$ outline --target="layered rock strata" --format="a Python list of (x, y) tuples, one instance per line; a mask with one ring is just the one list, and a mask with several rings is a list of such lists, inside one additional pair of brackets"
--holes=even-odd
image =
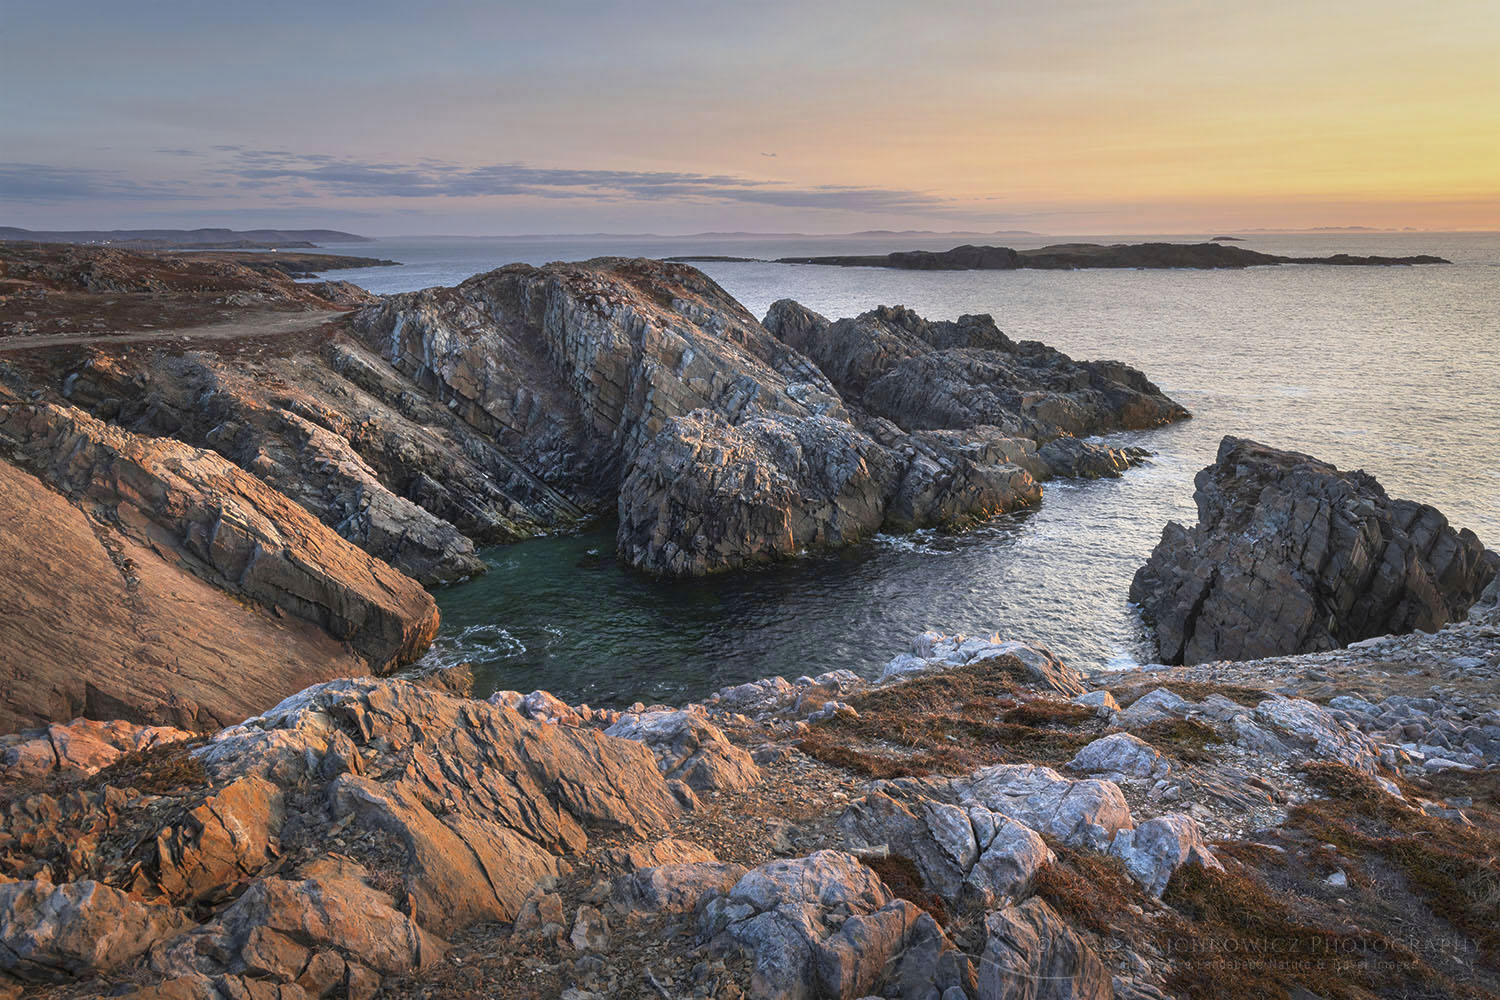
[[(655, 574), (697, 575), (790, 556), (805, 549), (853, 544), (884, 528), (954, 527), (1038, 501), (1037, 480), (1054, 475), (1116, 475), (1138, 457), (1075, 440), (1088, 434), (1158, 425), (1187, 415), (1135, 371), (1113, 364), (1077, 364), (1038, 345), (1013, 345), (986, 317), (931, 325), (900, 309), (862, 317), (844, 337), (889, 360), (864, 359), (856, 371), (834, 350), (814, 350), (804, 328), (831, 325), (792, 303), (777, 304), (763, 326), (697, 270), (668, 263), (607, 259), (537, 268), (514, 264), (456, 287), (404, 294), (357, 315), (354, 325), (368, 346), (546, 482), (565, 492), (618, 497), (619, 549), (628, 561)], [(899, 339), (899, 351), (880, 345)]]
[(13, 515), (0, 526), (9, 562), (0, 584), (8, 610), (0, 624), (0, 655), (6, 681), (0, 703), (0, 722), (11, 728), (81, 715), (210, 728), (254, 711), (257, 703), (312, 680), (349, 672), (386, 671), (417, 658), (435, 634), (438, 618), (432, 598), (411, 580), (337, 536), (303, 508), (221, 457), (169, 440), (142, 437), (104, 423), (70, 406), (0, 403), (0, 441), (10, 460), (0, 460), (0, 488)]

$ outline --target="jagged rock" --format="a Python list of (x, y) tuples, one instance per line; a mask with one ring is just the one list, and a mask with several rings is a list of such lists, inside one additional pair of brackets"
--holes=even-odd
[(193, 733), (166, 726), (142, 726), (119, 720), (104, 722), (86, 719), (76, 719), (66, 724), (51, 724), (41, 731), (29, 730), (20, 734), (22, 739), (0, 750), (0, 766), (7, 776), (38, 776), (54, 771), (74, 771), (90, 775), (110, 765), (127, 753), (142, 751), (191, 738)]
[(324, 994), (308, 991), (299, 983), (276, 983), (249, 977), (223, 975), (207, 976), (200, 973), (189, 973), (125, 994), (132, 1000), (309, 1000)]
[(417, 972), (441, 958), (447, 947), (394, 907), (390, 898), (366, 884), (364, 869), (347, 862), (317, 862), (298, 879), (275, 877), (257, 880), (216, 919), (180, 938), (163, 944), (153, 951), (152, 966), (167, 976), (226, 973), (267, 978), (291, 984), (303, 975), (320, 952), (333, 950), (352, 964), (359, 963), (383, 974)]
[[(1079, 365), (1038, 345), (1014, 345), (984, 317), (930, 325), (901, 309), (877, 317), (921, 364), (930, 355), (964, 355), (964, 364), (999, 367), (938, 380), (948, 400), (982, 395), (986, 402), (959, 422), (879, 420), (902, 407), (848, 411), (833, 382), (882, 374), (881, 385), (901, 394), (922, 378), (883, 372), (883, 355), (852, 374), (830, 353), (808, 360), (790, 334), (778, 339), (700, 272), (671, 262), (604, 259), (540, 268), (515, 265), (473, 278), (458, 287), (397, 295), (357, 314), (354, 323), (366, 346), (448, 405), (456, 417), (490, 437), (522, 467), (586, 505), (617, 496), (620, 551), (630, 562), (656, 574), (697, 575), (790, 556), (808, 547), (850, 545), (882, 527), (954, 526), (1035, 501), (1040, 493), (1030, 473), (1047, 467), (1036, 455), (1035, 438), (1163, 422), (1186, 414), (1131, 370), (1107, 363)], [(1026, 446), (993, 447), (1009, 428), (1031, 428)], [(1116, 460), (1093, 446), (1078, 446), (1101, 462)], [(772, 329), (792, 328), (773, 308)]]
[(418, 792), (402, 783), (389, 787), (363, 777), (343, 774), (331, 785), (330, 798), (336, 815), (352, 815), (359, 826), (393, 834), (406, 852), (406, 888), (410, 898), (410, 913), (426, 927), (440, 934), (485, 920), (512, 921), (535, 886), (558, 875), (555, 858), (537, 843), (489, 818), (461, 812), (445, 812), (440, 816), (420, 800)]
[(847, 546), (873, 536), (884, 520), (885, 502), (898, 471), (890, 454), (846, 422), (823, 416), (756, 415), (733, 424), (714, 412), (703, 410), (670, 419), (637, 456), (620, 488), (618, 545), (626, 560), (653, 573), (690, 577), (789, 557), (807, 549)]
[(1500, 625), (1500, 573), (1493, 579), (1477, 602), (1470, 609), (1466, 620), (1479, 624)]
[(1429, 506), (1388, 497), (1374, 478), (1362, 472), (1345, 473), (1305, 455), (1271, 449), (1251, 441), (1225, 437), (1215, 462), (1195, 477), (1199, 524), (1193, 529), (1170, 523), (1148, 562), (1136, 574), (1130, 593), (1155, 631), (1162, 661), (1171, 664), (1245, 659), (1331, 649), (1373, 636), (1431, 630), (1462, 618), (1500, 569), (1500, 554), (1488, 551), (1468, 529), (1454, 531), (1440, 512)]
[(1121, 711), (1120, 706), (1110, 691), (1101, 689), (1074, 696), (1070, 700), (1075, 704), (1094, 708), (1099, 715), (1104, 718), (1113, 718)]
[[(257, 773), (286, 784), (312, 776), (331, 781), (327, 798), (335, 815), (394, 837), (406, 856), (406, 888), (419, 921), (439, 933), (480, 920), (512, 920), (536, 885), (556, 875), (555, 854), (586, 848), (585, 822), (643, 837), (663, 830), (682, 810), (646, 746), (589, 729), (533, 722), (504, 707), (454, 697), (404, 681), (359, 679), (321, 684), (288, 699), (264, 715), (220, 733), (197, 753), (212, 777), (225, 778)], [(391, 754), (390, 770), (379, 780), (365, 774), (364, 753)]]
[(1185, 718), (1190, 711), (1194, 710), (1197, 706), (1166, 688), (1157, 688), (1136, 700), (1122, 711), (1118, 720), (1123, 727), (1136, 728), (1153, 722), (1171, 718)]
[(271, 862), (277, 853), (275, 843), (284, 821), (284, 799), (281, 789), (261, 777), (250, 775), (232, 782), (213, 793), (181, 823), (164, 829), (156, 837), (157, 884), (173, 901), (186, 902), (214, 897), (238, 881), (254, 875)]
[(1134, 828), (1117, 831), (1110, 845), (1109, 852), (1123, 861), (1128, 872), (1153, 896), (1160, 897), (1175, 869), (1183, 863), (1194, 863), (1217, 869), (1222, 867), (1203, 839), (1196, 821), (1183, 814), (1171, 814), (1148, 819)]
[(1111, 1000), (1114, 995), (1111, 972), (1095, 951), (1044, 900), (1034, 898), (989, 914), (986, 919), (987, 941), (978, 965), (978, 1000)]
[(1053, 477), (1086, 479), (1117, 478), (1144, 456), (1140, 449), (1115, 449), (1064, 435), (1044, 444), (1038, 450), (1038, 456)]
[(519, 935), (529, 935), (538, 933), (549, 927), (557, 928), (560, 937), (565, 916), (563, 901), (559, 894), (550, 893), (533, 893), (523, 905), (512, 926), (513, 932)]
[(54, 486), (84, 502), (103, 506), (126, 531), (154, 544), (169, 546), (200, 576), (255, 601), (318, 624), (337, 638), (351, 642), (378, 671), (409, 662), (422, 653), (437, 630), (437, 612), (431, 597), (406, 577), (344, 542), (297, 505), (218, 456), (168, 440), (143, 438), (104, 424), (75, 409), (46, 404), (0, 407), (0, 436), (27, 457)]
[(576, 913), (569, 941), (577, 951), (605, 952), (609, 950), (609, 925), (603, 913), (595, 907), (587, 904), (580, 906)]
[(742, 791), (755, 785), (760, 779), (760, 771), (748, 753), (730, 743), (720, 730), (700, 714), (689, 710), (678, 710), (643, 713), (627, 713), (605, 731), (608, 736), (641, 742), (652, 751), (663, 777), (684, 782), (695, 791)]
[(976, 802), (993, 812), (1009, 816), (1038, 832), (1052, 835), (1067, 844), (1087, 846), (1104, 851), (1116, 832), (1132, 825), (1130, 809), (1118, 787), (1113, 782), (1096, 779), (1070, 780), (1047, 766), (1027, 765), (995, 765), (981, 769), (966, 777), (952, 780), (951, 785), (961, 804)]
[(1233, 721), (1239, 743), (1249, 748), (1292, 759), (1333, 760), (1372, 775), (1380, 766), (1380, 748), (1361, 733), (1347, 729), (1324, 708), (1308, 700), (1275, 696), (1261, 703), (1252, 711), (1236, 715)]
[(614, 864), (632, 871), (661, 866), (717, 862), (717, 858), (711, 851), (693, 842), (674, 838), (665, 838), (655, 841), (631, 844), (611, 850), (606, 856)]
[(1344, 726), (1328, 709), (1306, 699), (1285, 697), (1271, 693), (1253, 709), (1213, 693), (1199, 703), (1190, 701), (1160, 687), (1139, 698), (1119, 715), (1120, 724), (1133, 728), (1164, 719), (1204, 717), (1228, 724), (1234, 734), (1234, 741), (1246, 749), (1281, 758), (1299, 760), (1333, 760), (1372, 775), (1380, 766), (1380, 748), (1368, 736)]
[(959, 902), (961, 897), (972, 896), (988, 909), (1021, 895), (1037, 871), (1054, 857), (1038, 833), (1014, 819), (973, 802), (964, 807), (916, 795), (900, 801), (879, 790), (855, 800), (837, 821), (851, 849), (866, 850), (884, 847), (915, 862), (927, 886), (950, 902)]
[(146, 952), (154, 943), (191, 925), (182, 912), (165, 905), (146, 904), (97, 881), (72, 882), (59, 885), (29, 880), (0, 884), (0, 971), (27, 982), (45, 982), (90, 975), (127, 963)]
[[(19, 609), (0, 624), (4, 684), (0, 721), (21, 725), (82, 714), (201, 727), (206, 723), (245, 717), (255, 706), (331, 674), (387, 670), (419, 656), (437, 630), (437, 611), (431, 597), (414, 582), (344, 541), (297, 505), (221, 458), (169, 440), (144, 438), (105, 424), (73, 408), (42, 404), (0, 406), (0, 437), (36, 475), (0, 461), (0, 487), (23, 514), (4, 529), (12, 562), (3, 585), (7, 605)], [(60, 552), (74, 556), (78, 564), (63, 593), (53, 580)], [(265, 650), (286, 647), (286, 656), (266, 657)]]
[(704, 862), (666, 864), (637, 871), (616, 882), (616, 899), (628, 911), (645, 910), (674, 913), (692, 913), (707, 899), (728, 893), (747, 871), (742, 865), (708, 861)]
[(792, 1000), (824, 996), (853, 999), (887, 986), (903, 997), (920, 997), (971, 981), (968, 961), (953, 947), (934, 920), (910, 903), (894, 898), (876, 875), (848, 854), (821, 850), (805, 858), (772, 861), (745, 874), (727, 895), (710, 900), (701, 917), (702, 932), (720, 947), (736, 948), (751, 956), (754, 965), (750, 987), (751, 997)]
[[(0, 574), (0, 642), (0, 730), (8, 731), (83, 716), (206, 731), (237, 722), (292, 692), (332, 676), (366, 673), (370, 666), (353, 650), (318, 625), (245, 601), (195, 574), (176, 558), (163, 559), (166, 544), (136, 538), (92, 517), (35, 476), (0, 457), (0, 547), (7, 555), (6, 573)], [(62, 561), (70, 567), (67, 574), (57, 572)]]
[(1066, 766), (1069, 770), (1139, 778), (1164, 777), (1170, 770), (1170, 763), (1160, 752), (1140, 738), (1127, 733), (1115, 733), (1092, 742), (1082, 748)]
[(988, 316), (965, 316), (954, 322), (926, 321), (902, 307), (882, 307), (855, 318), (831, 322), (791, 301), (774, 302), (764, 321), (766, 328), (818, 365), (847, 400), (910, 431), (990, 425), (1010, 434), (1045, 441), (1064, 435), (1086, 435), (1112, 430), (1157, 426), (1187, 416), (1185, 409), (1168, 399), (1138, 372), (1116, 362), (1076, 362), (1038, 342), (1011, 342)]

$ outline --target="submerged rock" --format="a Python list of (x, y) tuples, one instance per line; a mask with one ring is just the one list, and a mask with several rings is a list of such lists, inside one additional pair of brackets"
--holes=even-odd
[(1170, 523), (1148, 562), (1136, 573), (1130, 593), (1155, 631), (1162, 662), (1172, 664), (1245, 659), (1332, 649), (1374, 636), (1418, 630), (1430, 632), (1465, 615), (1500, 569), (1500, 554), (1488, 551), (1469, 530), (1453, 530), (1440, 512), (1427, 505), (1390, 498), (1371, 475), (1341, 471), (1307, 456), (1228, 436), (1221, 443), (1216, 463), (1200, 472), (1195, 480), (1199, 522), (1193, 529)]

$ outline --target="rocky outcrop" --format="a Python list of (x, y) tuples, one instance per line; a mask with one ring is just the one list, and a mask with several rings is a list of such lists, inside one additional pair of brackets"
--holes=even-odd
[(873, 256), (828, 256), (778, 259), (778, 263), (879, 267), (918, 270), (982, 270), (1112, 268), (1184, 268), (1197, 269), (1238, 268), (1289, 263), (1383, 266), (1451, 263), (1433, 255), (1390, 257), (1337, 254), (1325, 257), (1290, 257), (1223, 245), (1221, 237), (1207, 243), (1193, 244), (1150, 243), (1129, 245), (1065, 244), (1018, 250), (1006, 247), (965, 245), (945, 251), (905, 251)]
[(1138, 371), (1116, 362), (1078, 362), (1035, 341), (1014, 342), (996, 327), (990, 316), (964, 316), (955, 321), (926, 321), (905, 307), (882, 307), (852, 319), (831, 321), (787, 299), (773, 304), (765, 319), (766, 327), (817, 364), (849, 402), (908, 431), (948, 429), (995, 428), (1012, 437), (1043, 443), (1066, 435), (1080, 437), (1116, 430), (1150, 428), (1186, 417), (1188, 412), (1165, 396)]
[(155, 941), (190, 924), (186, 916), (170, 906), (145, 904), (116, 889), (90, 880), (55, 886), (47, 882), (19, 881), (0, 885), (0, 971), (25, 981), (46, 982), (86, 976), (125, 964), (145, 953)]
[(927, 672), (994, 661), (1008, 665), (1017, 670), (1031, 687), (1067, 697), (1081, 696), (1087, 691), (1082, 674), (1065, 664), (1043, 646), (992, 637), (967, 637), (961, 634), (948, 636), (930, 630), (916, 637), (909, 652), (899, 654), (886, 664), (880, 676), (882, 683)]
[[(0, 722), (12, 728), (80, 715), (171, 723), (188, 729), (227, 722), (303, 683), (341, 673), (389, 670), (420, 656), (438, 628), (432, 598), (411, 580), (343, 540), (287, 498), (218, 456), (167, 440), (145, 438), (102, 423), (74, 408), (42, 403), (0, 405), (0, 442), (19, 463), (0, 462), (0, 483), (18, 517), (1, 526), (12, 562), (0, 585), (13, 611), (1, 623), (5, 683), (0, 696)], [(66, 581), (56, 573), (62, 552), (75, 559)]]
[(1342, 472), (1309, 456), (1275, 450), (1247, 440), (1225, 437), (1215, 462), (1196, 476), (1197, 527), (1169, 524), (1151, 557), (1132, 582), (1131, 596), (1155, 631), (1162, 662), (1172, 664), (1261, 657), (1330, 649), (1374, 636), (1418, 630), (1430, 632), (1465, 615), (1500, 570), (1500, 555), (1487, 550), (1469, 530), (1454, 530), (1440, 512), (1430, 506), (1389, 497), (1374, 478), (1362, 472)]
[(720, 730), (698, 713), (687, 710), (677, 710), (624, 715), (606, 730), (608, 736), (642, 742), (651, 750), (663, 775), (669, 779), (681, 781), (696, 792), (723, 791), (744, 791), (760, 781), (760, 772), (748, 753), (732, 744)]
[(1110, 971), (1094, 949), (1044, 900), (1035, 899), (989, 914), (986, 920), (987, 941), (979, 963), (978, 987), (981, 1000), (1111, 1000), (1115, 996)]
[(0, 737), (0, 767), (6, 774), (38, 777), (56, 771), (90, 775), (128, 755), (193, 738), (192, 733), (170, 727), (137, 725), (118, 719), (105, 722), (87, 719), (76, 719), (66, 724), (53, 723), (42, 729), (24, 730), (19, 733)]
[(750, 995), (771, 1000), (809, 1000), (814, 997), (857, 998), (885, 986), (885, 995), (916, 998), (973, 982), (968, 959), (955, 948), (932, 917), (905, 900), (896, 899), (875, 873), (849, 855), (834, 851), (819, 851), (806, 858), (771, 862), (746, 873), (726, 895), (712, 900), (702, 914), (701, 931), (723, 948), (739, 949), (752, 957), (754, 970), (750, 985)]
[[(1160, 423), (1187, 415), (1124, 365), (1079, 366), (1037, 345), (1012, 345), (986, 318), (927, 325), (901, 310), (907, 352), (887, 363), (906, 362), (911, 370), (888, 372), (861, 352), (859, 362), (808, 352), (793, 330), (798, 322), (828, 323), (792, 304), (775, 307), (763, 326), (697, 270), (664, 262), (607, 259), (541, 268), (515, 265), (471, 279), (460, 286), (395, 296), (355, 317), (364, 344), (500, 447), (521, 468), (588, 507), (604, 497), (617, 498), (620, 551), (630, 563), (657, 574), (698, 575), (791, 556), (805, 549), (853, 544), (884, 528), (955, 527), (1038, 501), (1037, 479), (1055, 468), (1038, 455), (1038, 441)], [(1058, 470), (1084, 475), (1116, 474), (1137, 457), (1080, 442), (1050, 448)], [(910, 396), (941, 396), (925, 414)], [(883, 376), (866, 402), (863, 382)], [(860, 383), (859, 399), (848, 392), (851, 378)], [(975, 398), (965, 411), (958, 397)]]

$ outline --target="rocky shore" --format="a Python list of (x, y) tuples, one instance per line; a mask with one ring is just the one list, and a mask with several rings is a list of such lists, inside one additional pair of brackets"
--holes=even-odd
[[(878, 528), (961, 524), (1036, 498), (1048, 476), (1118, 475), (1141, 456), (1088, 443), (1086, 436), (1186, 417), (1138, 371), (1008, 339), (987, 316), (935, 323), (894, 307), (835, 322), (785, 300), (759, 322), (691, 267), (614, 259), (500, 271), (347, 310), (283, 276), (170, 264), (178, 307), (207, 308), (234, 282), (258, 282), (258, 310), (311, 319), (270, 335), (259, 326), (201, 341), (66, 344), (0, 358), (0, 540), (10, 558), (0, 584), (0, 876), (0, 998), (187, 1000), (497, 997), (1004, 1000), (1488, 996), (1499, 992), (1500, 559), (1427, 507), (1389, 498), (1370, 477), (1231, 437), (1198, 480), (1199, 526), (1170, 526), (1133, 590), (1177, 665), (1087, 676), (1027, 642), (923, 633), (873, 680), (846, 671), (741, 684), (689, 705), (572, 706), (544, 691), (476, 694), (467, 668), (400, 674), (432, 639), (437, 611), (422, 585), (480, 569), (472, 547), (619, 511), (621, 553), (646, 572), (705, 573), (853, 541)], [(33, 271), (0, 305), (5, 321), (54, 296), (153, 294), (77, 291), (105, 274), (157, 281), (166, 273), (102, 250), (97, 271)]]
[(1192, 244), (1153, 243), (1137, 244), (1060, 244), (1037, 248), (1017, 250), (1008, 247), (963, 245), (946, 251), (902, 251), (884, 255), (796, 257), (778, 259), (776, 263), (933, 270), (986, 270), (1112, 268), (1181, 268), (1198, 269), (1237, 268), (1284, 264), (1315, 264), (1353, 266), (1401, 266), (1451, 263), (1445, 259), (1430, 255), (1391, 257), (1338, 254), (1322, 257), (1298, 257), (1270, 254), (1227, 245), (1218, 238), (1208, 243)]
[[(1492, 775), (1500, 749), (1500, 631), (1483, 615), (1441, 631), (1297, 657), (1085, 678), (1034, 645), (926, 633), (874, 683), (846, 672), (736, 686), (699, 704), (607, 710), (566, 705), (542, 691), (468, 698), (462, 669), (417, 679), (345, 679), (316, 685), (206, 740), (178, 730), (80, 721), (0, 738), (0, 988), (30, 996), (184, 998), (351, 996), (781, 997), (1190, 997), (1304, 995), (1343, 982), (1358, 995), (1481, 996), (1497, 987), (1489, 896), (1476, 893), (1500, 840)], [(1416, 691), (1366, 700), (1368, 686)], [(1230, 967), (1242, 985), (1223, 990)]]
[[(987, 316), (932, 324), (898, 307), (835, 323), (784, 302), (762, 324), (700, 272), (682, 265), (619, 259), (501, 269), (459, 285), (379, 299), (338, 283), (301, 284), (230, 254), (146, 255), (96, 246), (0, 245), (0, 439), (7, 489), (28, 512), (10, 534), (13, 570), (3, 584), (19, 612), (0, 619), (0, 721), (5, 728), (81, 715), (213, 729), (315, 680), (394, 668), (418, 655), (435, 630), (433, 603), (420, 589), (485, 571), (475, 550), (614, 516), (623, 560), (647, 573), (683, 576), (720, 572), (924, 526), (952, 530), (1039, 501), (1047, 478), (1117, 476), (1144, 455), (1091, 444), (1088, 435), (1161, 425), (1188, 415), (1137, 371), (1113, 362), (1076, 362), (1040, 344), (1010, 341)], [(92, 569), (78, 586), (54, 584), (58, 551)], [(45, 649), (71, 649), (76, 666), (37, 668)], [(207, 611), (190, 625), (178, 609), (188, 590)], [(259, 653), (274, 635), (286, 654), (270, 661)]]

